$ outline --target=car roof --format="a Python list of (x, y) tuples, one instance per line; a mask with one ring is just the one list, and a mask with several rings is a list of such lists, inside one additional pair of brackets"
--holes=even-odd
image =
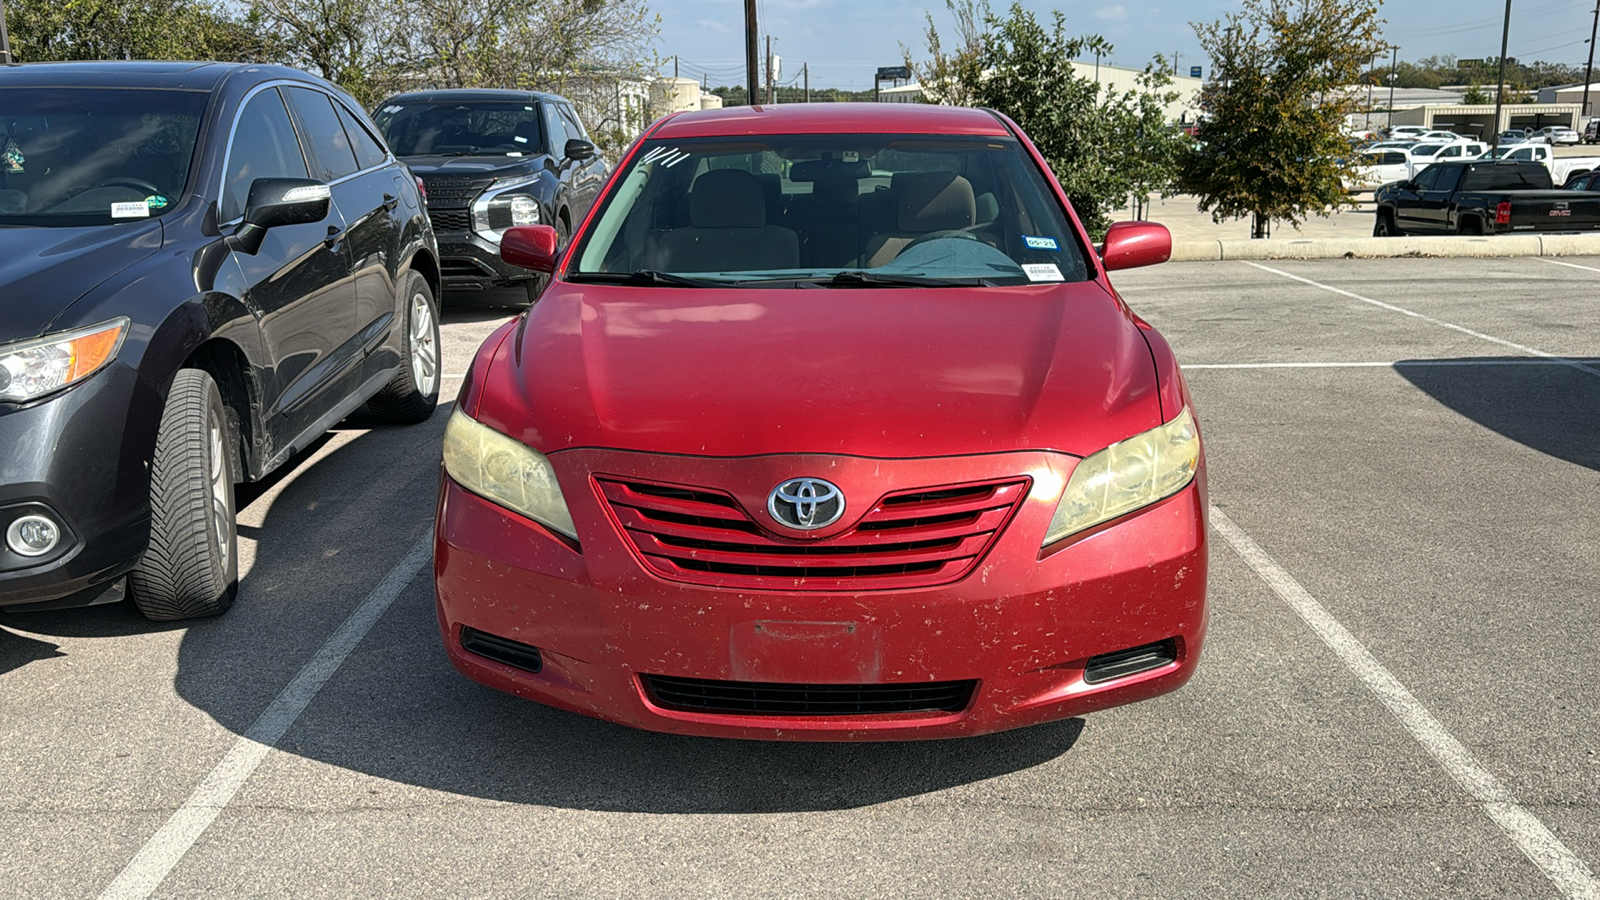
[(226, 79), (234, 75), (250, 75), (262, 80), (279, 78), (304, 81), (326, 86), (322, 80), (295, 69), (280, 66), (237, 63), (137, 61), (86, 61), (82, 62), (44, 62), (0, 66), (0, 87), (101, 87), (186, 89), (204, 91), (213, 91)]
[(380, 106), (391, 103), (412, 102), (524, 101), (530, 99), (551, 102), (570, 102), (558, 95), (535, 91), (482, 88), (462, 88), (407, 92), (388, 97)]
[(661, 122), (651, 136), (662, 139), (769, 134), (936, 134), (1005, 136), (1011, 132), (995, 113), (986, 110), (925, 104), (871, 103), (814, 103), (771, 106), (741, 106), (676, 114)]

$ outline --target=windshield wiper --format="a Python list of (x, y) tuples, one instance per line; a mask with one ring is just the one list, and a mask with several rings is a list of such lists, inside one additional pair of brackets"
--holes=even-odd
[(647, 269), (641, 269), (630, 273), (595, 272), (591, 273), (569, 273), (564, 280), (576, 283), (605, 283), (665, 285), (689, 287), (732, 287), (736, 284), (708, 279), (699, 279)]
[(820, 283), (836, 286), (901, 286), (924, 287), (959, 286), (979, 286), (990, 287), (997, 286), (996, 282), (983, 277), (937, 277), (906, 274), (895, 274), (856, 270), (844, 270)]

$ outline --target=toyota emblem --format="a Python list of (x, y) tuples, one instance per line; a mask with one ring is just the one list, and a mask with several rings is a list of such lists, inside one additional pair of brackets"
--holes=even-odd
[(790, 528), (800, 530), (816, 530), (833, 524), (841, 518), (845, 510), (845, 499), (841, 490), (830, 482), (819, 479), (802, 477), (788, 480), (780, 484), (770, 492), (767, 505), (769, 513), (776, 522)]

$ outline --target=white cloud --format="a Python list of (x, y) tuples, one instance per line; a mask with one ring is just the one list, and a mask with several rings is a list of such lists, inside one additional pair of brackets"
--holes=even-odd
[(1112, 21), (1121, 21), (1127, 19), (1127, 11), (1122, 4), (1113, 4), (1113, 5), (1103, 8), (1095, 13), (1096, 17), (1103, 20)]

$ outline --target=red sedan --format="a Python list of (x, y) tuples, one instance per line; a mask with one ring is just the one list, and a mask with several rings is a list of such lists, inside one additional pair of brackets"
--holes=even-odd
[(1012, 121), (990, 111), (922, 106), (818, 104), (689, 113), (660, 120), (631, 148), (566, 249), (548, 225), (510, 228), (502, 241), (506, 260), (552, 276), (539, 303), (492, 335), (479, 350), (446, 431), (435, 562), (439, 625), (451, 662), (472, 680), (552, 706), (656, 731), (743, 738), (878, 741), (974, 735), (1073, 716), (1174, 691), (1194, 673), (1208, 617), (1204, 458), (1188, 392), (1168, 344), (1113, 292), (1106, 271), (1166, 260), (1171, 238), (1159, 224), (1120, 223), (1096, 250), (1038, 152)]

